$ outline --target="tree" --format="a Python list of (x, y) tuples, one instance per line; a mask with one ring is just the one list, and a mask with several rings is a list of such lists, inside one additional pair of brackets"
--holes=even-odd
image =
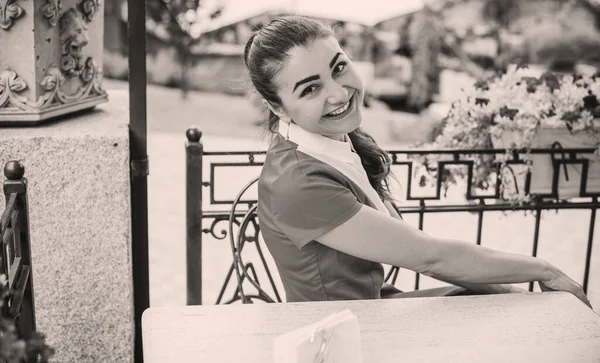
[(190, 49), (193, 45), (197, 44), (206, 25), (212, 20), (220, 16), (224, 6), (219, 1), (203, 0), (147, 0), (147, 16), (155, 25), (157, 29), (162, 29), (168, 36), (169, 42), (176, 48), (181, 71), (180, 87), (182, 91), (182, 96), (186, 99), (189, 88), (188, 77), (188, 72), (192, 58)]
[(431, 103), (433, 96), (438, 90), (440, 70), (438, 63), (438, 59), (441, 49), (441, 35), (437, 30), (436, 19), (428, 8), (424, 8), (414, 20), (416, 24), (415, 37), (411, 45), (412, 50), (412, 76), (409, 88), (407, 102), (409, 108), (416, 111), (420, 111), (425, 108)]
[(504, 46), (504, 40), (502, 35), (511, 31), (511, 23), (520, 16), (520, 0), (486, 0), (482, 10), (482, 16), (491, 26), (491, 36), (495, 39), (497, 46), (496, 51), (495, 68), (499, 71), (505, 72), (508, 65), (506, 63), (508, 59), (507, 50)]

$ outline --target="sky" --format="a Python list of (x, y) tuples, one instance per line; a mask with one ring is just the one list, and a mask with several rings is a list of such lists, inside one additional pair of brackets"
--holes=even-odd
[(389, 18), (404, 13), (420, 9), (424, 0), (220, 0), (224, 3), (225, 8), (219, 20), (219, 23), (226, 23), (244, 18), (251, 15), (257, 14), (263, 10), (274, 9), (280, 9), (284, 6), (288, 6), (294, 8), (303, 13), (310, 15), (337, 18), (357, 21), (367, 25), (373, 24), (380, 20)]

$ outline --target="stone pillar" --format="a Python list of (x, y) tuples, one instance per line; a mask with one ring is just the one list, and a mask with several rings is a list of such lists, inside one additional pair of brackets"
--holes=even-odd
[(67, 363), (132, 362), (134, 333), (131, 252), (131, 226), (128, 117), (128, 98), (126, 92), (111, 94), (111, 102), (100, 106), (95, 110), (81, 115), (68, 117), (59, 122), (48, 123), (35, 128), (0, 128), (0, 166), (11, 160), (18, 160), (23, 163), (28, 181), (28, 191), (34, 295), (37, 329), (46, 334), (48, 343), (57, 350), (53, 362)]
[(0, 0), (0, 125), (14, 125), (33, 124), (59, 116), (92, 107), (107, 100), (107, 95), (102, 86), (103, 34), (103, 11), (99, 0)]

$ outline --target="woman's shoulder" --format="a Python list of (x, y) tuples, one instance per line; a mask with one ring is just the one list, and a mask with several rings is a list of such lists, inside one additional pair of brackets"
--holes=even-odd
[(300, 187), (304, 188), (312, 182), (321, 181), (325, 179), (343, 183), (345, 180), (344, 176), (336, 169), (329, 165), (313, 157), (298, 150), (296, 144), (284, 139), (277, 144), (269, 148), (261, 173), (259, 183), (269, 185), (270, 188), (287, 189)]

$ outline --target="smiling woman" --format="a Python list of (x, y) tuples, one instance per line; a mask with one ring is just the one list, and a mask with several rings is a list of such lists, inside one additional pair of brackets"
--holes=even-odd
[[(331, 28), (313, 19), (300, 16), (287, 16), (276, 19), (255, 33), (246, 44), (244, 56), (251, 80), (271, 114), (266, 124), (273, 135), (259, 179), (257, 212), (265, 242), (277, 265), (289, 301), (368, 299), (397, 297), (455, 295), (468, 293), (502, 293), (519, 291), (505, 284), (538, 281), (543, 289), (568, 290), (589, 304), (581, 287), (552, 265), (537, 258), (501, 252), (464, 242), (432, 237), (405, 223), (395, 210), (387, 184), (390, 173), (390, 158), (361, 127), (364, 91), (363, 84), (354, 66), (337, 41)], [(409, 269), (459, 286), (408, 293), (384, 285), (383, 263)]]

